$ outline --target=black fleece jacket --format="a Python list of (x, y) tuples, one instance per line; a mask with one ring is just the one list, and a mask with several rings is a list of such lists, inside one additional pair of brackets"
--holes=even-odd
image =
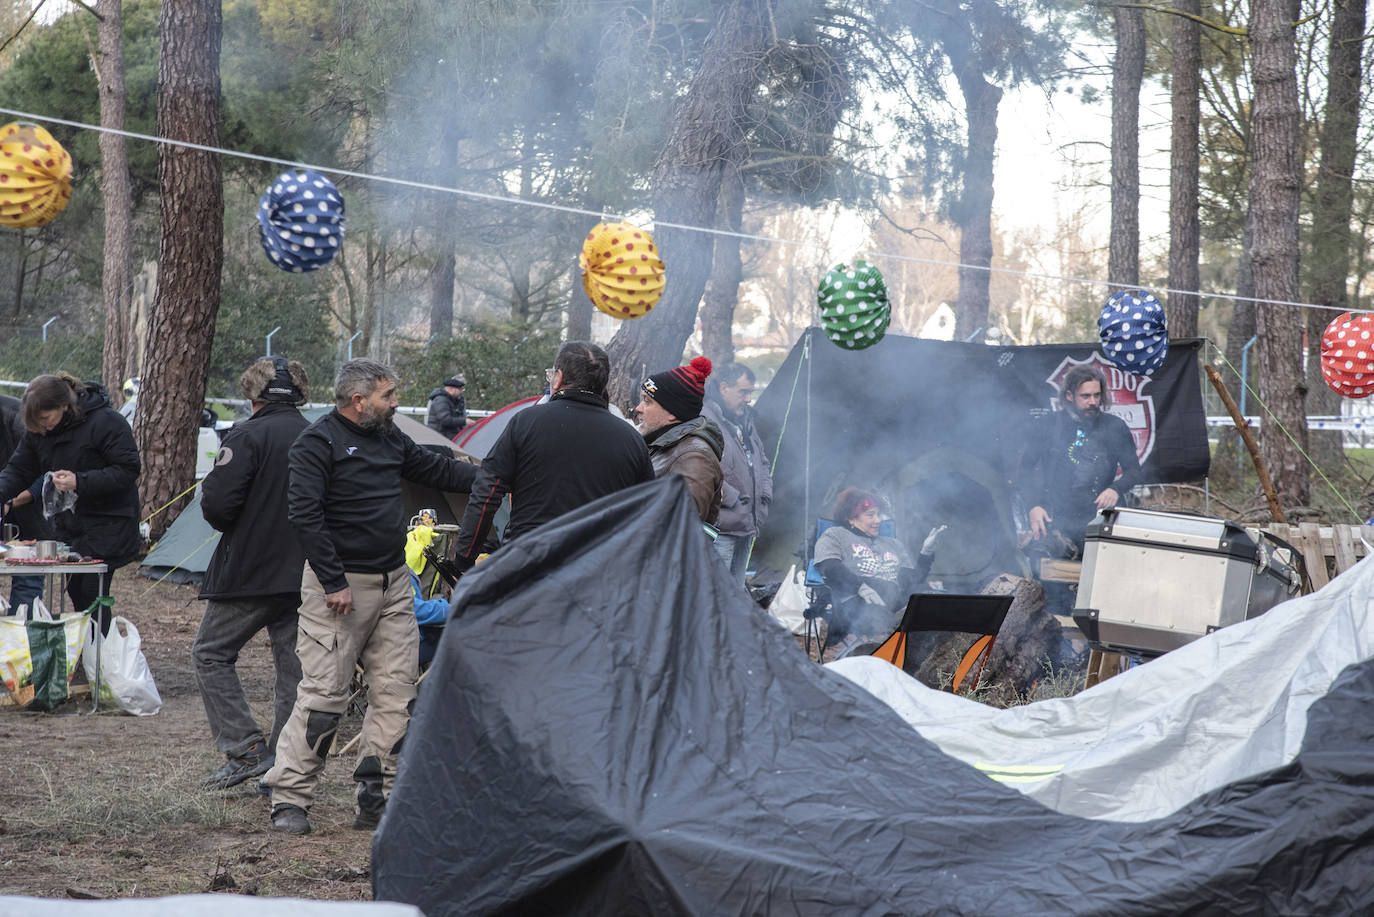
[(393, 427), (384, 432), (365, 430), (334, 410), (312, 424), (297, 438), (289, 453), (288, 517), (300, 539), (308, 561), (327, 593), (334, 593), (349, 586), (344, 573), (384, 573), (403, 565), (407, 518), (402, 499), (402, 478), (450, 492), (470, 492), (476, 473), (476, 467), (425, 449)]
[(456, 562), (461, 569), (469, 569), (481, 552), (495, 514), (507, 492), (511, 497), (511, 516), (505, 532), (506, 542), (556, 517), (616, 491), (655, 479), (644, 438), (629, 424), (609, 412), (606, 399), (586, 391), (560, 391), (547, 403), (528, 408), (515, 415), (483, 461), (464, 515), (456, 550)]
[(48, 471), (69, 470), (76, 473), (76, 507), (58, 514), (52, 519), (58, 537), (84, 555), (101, 558), (116, 568), (135, 557), (141, 545), (138, 529), (139, 505), (136, 481), (141, 471), (141, 462), (130, 425), (110, 406), (104, 386), (88, 381), (77, 395), (78, 411), (66, 413), (54, 429), (45, 433), (27, 432), (0, 476), (0, 501), (10, 500)]
[(288, 453), (297, 436), (310, 424), (293, 405), (269, 402), (247, 419), (235, 424), (225, 435), (214, 466), (201, 484), (201, 510), (206, 521), (223, 534), (208, 565), (199, 598), (222, 599), (299, 594), (304, 554), (299, 538), (287, 519)]

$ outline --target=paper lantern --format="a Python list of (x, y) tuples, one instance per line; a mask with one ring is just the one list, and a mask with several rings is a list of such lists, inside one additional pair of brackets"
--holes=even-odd
[(880, 342), (891, 320), (891, 308), (884, 279), (876, 267), (864, 260), (856, 260), (853, 265), (841, 264), (834, 267), (824, 276), (818, 288), (818, 301), (821, 311), (822, 328), (829, 339), (843, 349), (861, 350)]
[(1164, 309), (1159, 300), (1152, 294), (1144, 290), (1122, 291), (1112, 294), (1105, 303), (1098, 320), (1098, 325), (1104, 356), (1118, 368), (1137, 375), (1148, 376), (1164, 364), (1168, 350), (1168, 339)]
[(1330, 322), (1323, 332), (1320, 355), (1320, 366), (1323, 379), (1331, 389), (1341, 396), (1355, 399), (1367, 397), (1374, 392), (1374, 316), (1365, 313), (1354, 317), (1351, 313), (1343, 313)]
[(342, 195), (332, 181), (314, 170), (293, 169), (282, 173), (261, 198), (258, 214), (261, 243), (270, 260), (281, 269), (295, 273), (312, 272), (330, 262), (343, 242), (345, 205)]
[(0, 129), (0, 225), (24, 229), (43, 225), (55, 218), (66, 206), (70, 198), (71, 157), (44, 128), (31, 123), (11, 122)]
[(603, 223), (596, 225), (586, 237), (579, 259), (585, 293), (597, 309), (616, 319), (634, 319), (647, 314), (659, 301), (666, 283), (664, 263), (660, 259), (651, 233), (625, 222)]

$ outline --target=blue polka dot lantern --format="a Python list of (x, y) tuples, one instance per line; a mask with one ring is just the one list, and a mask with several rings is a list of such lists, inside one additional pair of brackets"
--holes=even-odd
[(1118, 368), (1136, 375), (1148, 376), (1164, 364), (1168, 349), (1168, 339), (1164, 309), (1159, 300), (1152, 294), (1143, 290), (1122, 290), (1112, 294), (1105, 303), (1098, 320), (1098, 325), (1104, 356)]
[(858, 351), (871, 346), (882, 339), (891, 320), (891, 307), (884, 279), (876, 267), (863, 260), (856, 260), (852, 265), (840, 264), (831, 269), (823, 278), (818, 289), (822, 328), (829, 339), (841, 348)]
[(312, 272), (329, 263), (343, 242), (345, 205), (341, 193), (329, 179), (314, 170), (292, 169), (281, 174), (261, 198), (258, 213), (262, 246), (270, 260), (280, 269), (294, 273)]

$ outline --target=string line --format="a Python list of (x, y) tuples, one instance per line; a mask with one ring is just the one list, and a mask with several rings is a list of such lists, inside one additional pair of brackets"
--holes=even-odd
[[(524, 206), (598, 219), (629, 219), (626, 215), (510, 196), (469, 190), (431, 183), (285, 159), (157, 136), (0, 107), (0, 113), (23, 119), (60, 125), (264, 163), (290, 168), (307, 169), (326, 174), (420, 190), (447, 193), (490, 203)], [(1144, 289), (1141, 284), (1124, 284), (1096, 279), (966, 263), (879, 251), (865, 254), (865, 258), (977, 271), (987, 273), (1129, 290)], [(821, 243), (658, 220), (654, 220), (654, 226), (804, 249), (825, 250), (831, 246)], [(1248, 301), (1257, 304), (1337, 312), (1364, 312), (1343, 307), (1286, 300), (1258, 298), (1231, 293), (1151, 287), (1156, 292), (1235, 301)]]
[(1308, 464), (1321, 478), (1336, 497), (1357, 520), (1360, 524), (1364, 524), (1364, 519), (1285, 426), (1278, 419), (1260, 397), (1257, 392), (1226, 357), (1223, 351), (1208, 339), (1207, 342), (1220, 357), (1222, 361), (1237, 377), (1246, 390), (1263, 409), (1270, 419), (1266, 423), (1272, 422), (1289, 440)]

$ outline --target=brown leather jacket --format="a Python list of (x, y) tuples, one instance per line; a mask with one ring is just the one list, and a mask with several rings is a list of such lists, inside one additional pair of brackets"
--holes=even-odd
[(706, 523), (714, 525), (718, 519), (722, 498), (723, 475), (720, 459), (724, 446), (724, 437), (719, 428), (706, 417), (701, 416), (660, 431), (647, 443), (656, 478), (675, 473), (685, 478), (701, 519)]

